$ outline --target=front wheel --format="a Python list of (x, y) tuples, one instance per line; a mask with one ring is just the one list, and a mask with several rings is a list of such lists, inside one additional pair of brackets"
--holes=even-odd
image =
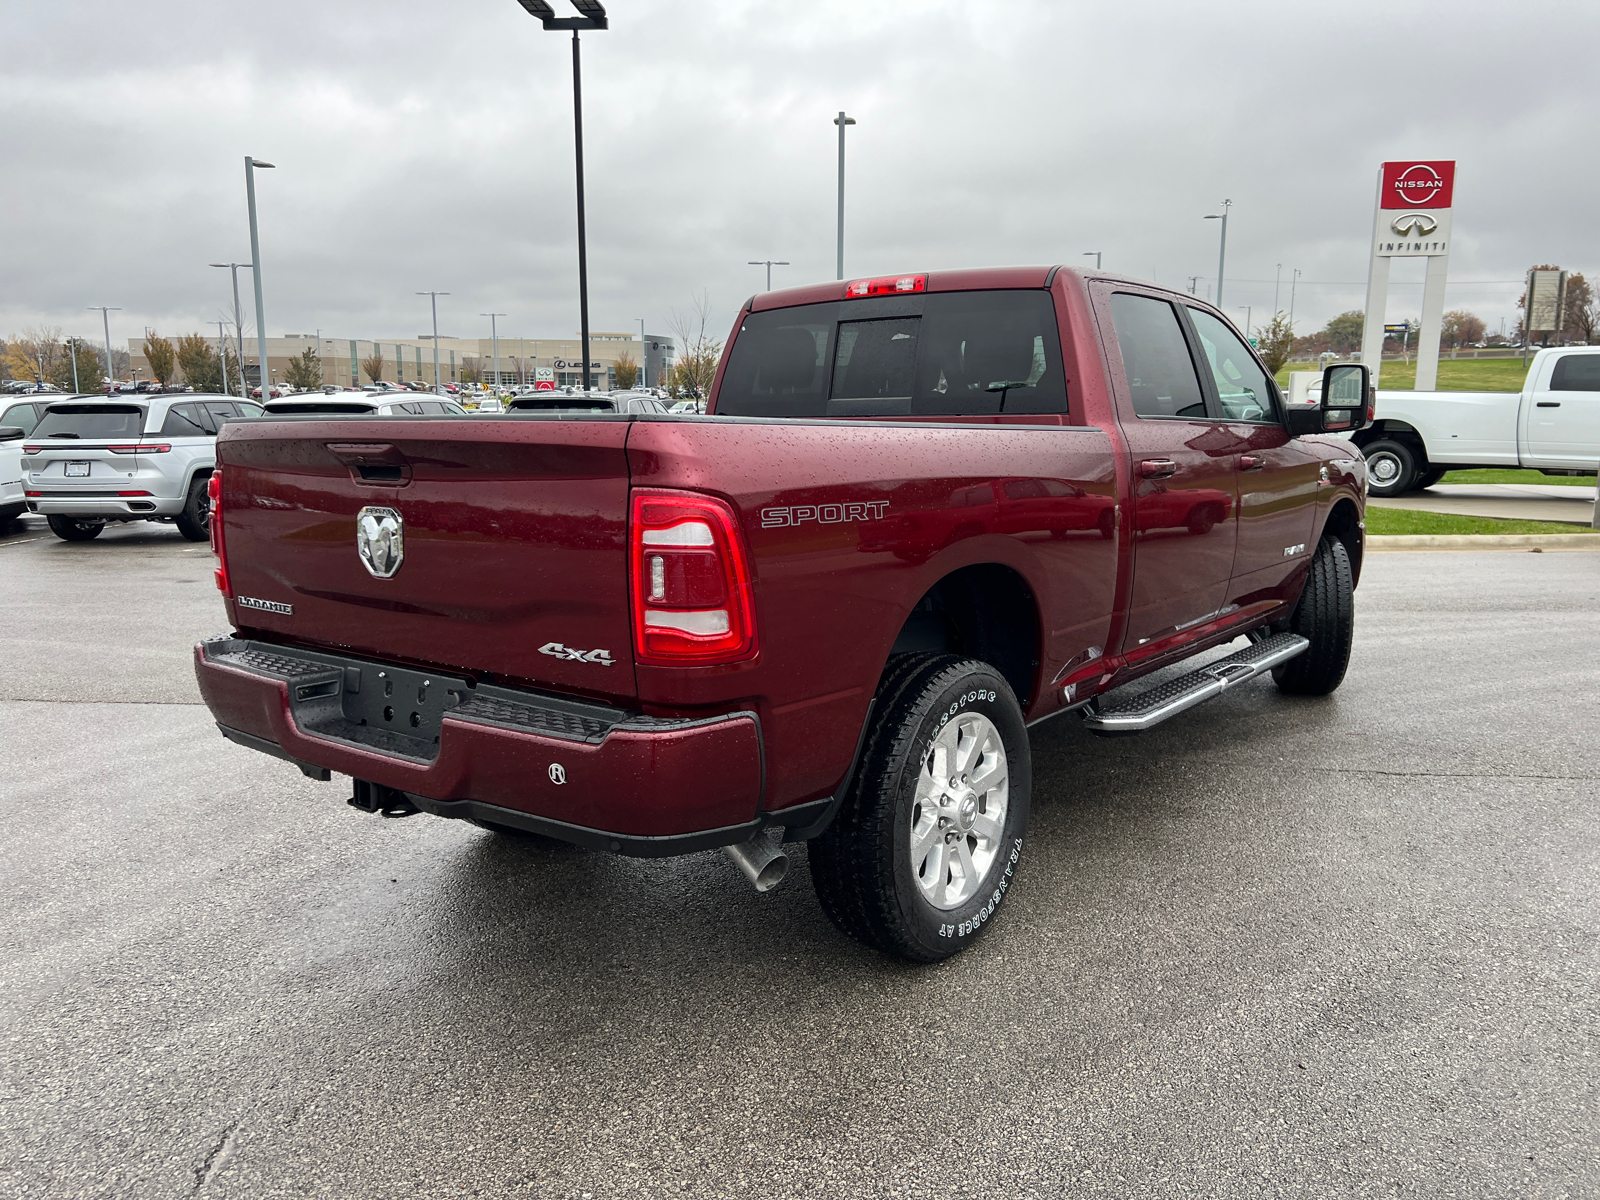
[(47, 519), (49, 527), (56, 536), (70, 542), (83, 542), (98, 537), (105, 527), (103, 522), (82, 521), (65, 515), (49, 515)]
[(920, 963), (953, 956), (972, 942), (995, 915), (1013, 882), (1025, 839), (1031, 784), (1031, 758), (1020, 706), (1005, 679), (988, 663), (929, 653), (897, 657), (886, 672), (859, 771), (833, 824), (809, 846), (813, 885), (824, 910), (841, 931), (885, 953)]
[(1370, 495), (1385, 498), (1400, 496), (1415, 487), (1418, 476), (1418, 456), (1412, 446), (1391, 437), (1369, 443), (1364, 450), (1368, 472), (1368, 490)]
[(1288, 631), (1306, 637), (1311, 644), (1302, 654), (1273, 670), (1274, 681), (1282, 692), (1298, 695), (1326, 695), (1338, 687), (1346, 672), (1353, 639), (1353, 574), (1347, 549), (1337, 538), (1326, 537), (1318, 545), (1302, 595), (1288, 623)]

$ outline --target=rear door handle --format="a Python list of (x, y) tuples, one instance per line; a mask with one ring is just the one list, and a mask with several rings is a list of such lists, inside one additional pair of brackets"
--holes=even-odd
[(1165, 459), (1150, 459), (1139, 462), (1140, 475), (1144, 478), (1149, 479), (1169, 477), (1175, 474), (1177, 470), (1177, 465), (1173, 460)]
[(1550, 408), (1561, 407), (1560, 402), (1536, 402), (1536, 406), (1540, 408)]
[(1262, 469), (1264, 466), (1264, 459), (1258, 456), (1250, 455), (1241, 455), (1239, 459), (1239, 469), (1242, 471), (1248, 471)]

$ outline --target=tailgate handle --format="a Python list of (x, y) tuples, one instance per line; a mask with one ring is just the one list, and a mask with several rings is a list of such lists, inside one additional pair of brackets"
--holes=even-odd
[(403, 486), (411, 481), (411, 463), (399, 448), (387, 443), (329, 443), (325, 446), (331, 454), (350, 469), (352, 479), (359, 483), (383, 486)]

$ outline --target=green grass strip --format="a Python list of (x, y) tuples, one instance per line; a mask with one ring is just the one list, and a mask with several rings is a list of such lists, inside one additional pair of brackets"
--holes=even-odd
[(1600, 533), (1585, 527), (1564, 523), (1479, 517), (1369, 506), (1365, 517), (1367, 534), (1375, 536), (1406, 535), (1467, 535)]

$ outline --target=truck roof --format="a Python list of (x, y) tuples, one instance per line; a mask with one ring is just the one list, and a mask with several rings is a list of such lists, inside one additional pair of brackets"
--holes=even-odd
[[(1043, 288), (1054, 270), (1071, 270), (1065, 267), (1027, 266), (902, 272), (898, 274), (921, 274), (926, 276), (925, 292), (933, 292), (1013, 288)], [(759, 311), (847, 299), (846, 289), (852, 280), (848, 279), (775, 290), (756, 295), (750, 303), (751, 311)], [(875, 278), (896, 273), (880, 272), (852, 278)]]

